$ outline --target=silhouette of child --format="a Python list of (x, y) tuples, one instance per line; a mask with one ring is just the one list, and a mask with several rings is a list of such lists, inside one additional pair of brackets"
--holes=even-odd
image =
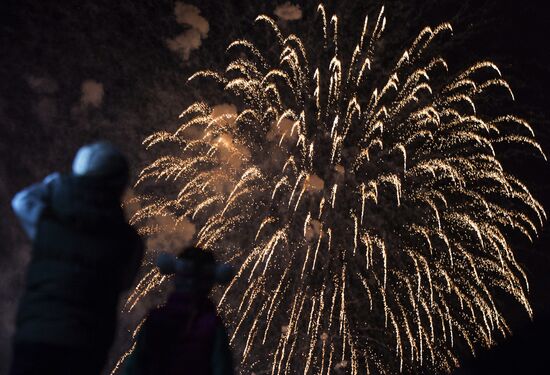
[(175, 273), (175, 290), (169, 297), (165, 305), (154, 309), (150, 312), (138, 336), (136, 346), (125, 367), (125, 373), (129, 375), (174, 375), (179, 374), (210, 375), (233, 375), (232, 355), (224, 325), (208, 295), (215, 282), (225, 282), (231, 280), (232, 272), (227, 266), (217, 265), (211, 252), (194, 247), (189, 247), (184, 250), (177, 259), (166, 254), (158, 258), (157, 263), (161, 272), (167, 274)]

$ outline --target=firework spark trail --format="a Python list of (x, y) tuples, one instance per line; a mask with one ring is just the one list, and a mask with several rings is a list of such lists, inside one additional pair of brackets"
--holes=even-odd
[[(227, 53), (240, 52), (224, 72), (205, 71), (194, 74), (189, 80), (211, 79), (235, 98), (238, 114), (214, 115), (215, 107), (203, 102), (194, 103), (181, 114), (181, 126), (173, 134), (162, 130), (145, 139), (147, 148), (168, 143), (177, 145), (181, 151), (160, 157), (143, 170), (137, 183), (168, 184), (179, 188), (175, 197), (147, 195), (132, 221), (148, 233), (147, 219), (156, 216), (191, 217), (199, 229), (197, 242), (223, 259), (238, 263), (241, 268), (219, 303), (232, 328), (233, 344), (240, 353), (241, 367), (275, 373), (329, 373), (335, 367), (348, 367), (352, 374), (428, 369), (445, 373), (457, 366), (456, 342), (461, 341), (473, 351), (477, 345), (493, 345), (496, 331), (506, 335), (509, 331), (494, 295), (500, 290), (513, 297), (532, 315), (527, 296), (528, 282), (511, 249), (510, 234), (517, 231), (531, 241), (546, 219), (546, 213), (521, 182), (505, 171), (494, 149), (498, 143), (511, 143), (531, 147), (546, 159), (527, 121), (511, 115), (489, 118), (477, 112), (476, 99), (491, 87), (499, 87), (514, 99), (511, 89), (493, 62), (479, 62), (449, 80), (445, 59), (428, 54), (430, 43), (442, 34), (453, 32), (450, 24), (424, 28), (382, 82), (371, 69), (376, 58), (376, 47), (386, 25), (383, 7), (373, 23), (367, 19), (348, 64), (338, 47), (338, 16), (328, 18), (323, 4), (318, 6), (322, 44), (282, 33), (272, 19), (263, 15), (257, 18), (258, 27), (267, 27), (274, 35), (279, 54), (274, 56), (246, 40), (232, 42)], [(150, 290), (143, 282), (132, 296), (129, 307)], [(158, 285), (161, 281), (153, 272), (145, 277)]]

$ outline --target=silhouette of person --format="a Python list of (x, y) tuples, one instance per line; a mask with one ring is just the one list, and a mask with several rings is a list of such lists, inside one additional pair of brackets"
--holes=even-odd
[(164, 253), (157, 261), (161, 273), (168, 274), (175, 273), (175, 290), (169, 297), (165, 305), (151, 310), (139, 333), (134, 351), (127, 361), (124, 373), (128, 375), (230, 375), (234, 374), (233, 367), (232, 354), (224, 325), (208, 295), (215, 282), (228, 283), (233, 276), (233, 270), (228, 266), (217, 264), (211, 252), (194, 247), (188, 247), (177, 258)]
[(103, 368), (116, 328), (116, 309), (120, 293), (130, 287), (141, 263), (143, 244), (137, 233), (126, 222), (121, 206), (121, 198), (128, 181), (129, 171), (126, 159), (115, 147), (104, 141), (82, 146), (77, 153), (72, 166), (72, 173), (64, 175), (56, 173), (16, 194), (12, 201), (12, 207), (32, 243), (32, 254), (26, 277), (26, 286), (17, 311), (11, 371), (11, 375), (34, 374), (99, 374)]

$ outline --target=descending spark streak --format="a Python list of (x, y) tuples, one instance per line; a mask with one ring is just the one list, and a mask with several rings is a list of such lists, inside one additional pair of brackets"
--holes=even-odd
[[(204, 101), (192, 104), (179, 116), (183, 124), (174, 133), (159, 131), (143, 141), (147, 148), (170, 144), (176, 146), (142, 170), (137, 183), (176, 185), (178, 193), (173, 199), (160, 193), (143, 197), (144, 207), (131, 219), (143, 233), (155, 232), (147, 223), (150, 217), (166, 215), (191, 219), (198, 229), (197, 242), (223, 259), (239, 263), (240, 271), (220, 298), (220, 307), (232, 329), (232, 342), (240, 356), (242, 368), (261, 373), (330, 373), (334, 367), (349, 367), (350, 373), (450, 372), (457, 364), (459, 341), (474, 351), (479, 345), (493, 345), (495, 333), (510, 333), (495, 296), (502, 291), (516, 299), (532, 315), (526, 295), (527, 277), (514, 257), (510, 234), (515, 231), (531, 241), (546, 220), (546, 212), (520, 181), (505, 171), (494, 146), (500, 142), (530, 147), (545, 158), (528, 122), (510, 114), (493, 118), (477, 113), (476, 97), (501, 90), (514, 95), (495, 64), (484, 60), (449, 79), (445, 59), (429, 55), (430, 43), (443, 33), (453, 31), (448, 23), (424, 29), (388, 71), (381, 71), (375, 51), (386, 24), (383, 7), (372, 26), (366, 21), (348, 61), (338, 43), (338, 17), (328, 15), (322, 3), (317, 9), (322, 41), (304, 40), (293, 34), (286, 36), (269, 16), (258, 16), (257, 27), (267, 28), (276, 41), (265, 51), (246, 39), (231, 43), (226, 52), (237, 55), (222, 72), (202, 71), (189, 79), (214, 79), (239, 108), (238, 113), (222, 114)], [(162, 281), (160, 274), (150, 271), (130, 297), (124, 309), (132, 309), (142, 296)]]
[(126, 358), (133, 353), (137, 344), (137, 342), (134, 342), (131, 347), (131, 348), (126, 351), (119, 359), (115, 365), (110, 373), (110, 375), (112, 375), (116, 374), (118, 370)]

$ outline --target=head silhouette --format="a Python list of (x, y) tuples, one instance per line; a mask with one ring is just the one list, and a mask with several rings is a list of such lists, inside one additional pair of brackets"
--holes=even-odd
[(212, 253), (197, 247), (186, 247), (178, 256), (179, 259), (190, 265), (184, 272), (177, 272), (175, 278), (176, 290), (196, 293), (199, 294), (208, 294), (212, 288), (215, 282), (215, 276), (216, 262)]
[(72, 168), (72, 172), (73, 176), (84, 178), (90, 178), (103, 181), (104, 185), (114, 189), (122, 193), (128, 182), (129, 176), (129, 168), (128, 163), (125, 157), (118, 149), (108, 142), (101, 141), (82, 146), (78, 151), (73, 161)]

